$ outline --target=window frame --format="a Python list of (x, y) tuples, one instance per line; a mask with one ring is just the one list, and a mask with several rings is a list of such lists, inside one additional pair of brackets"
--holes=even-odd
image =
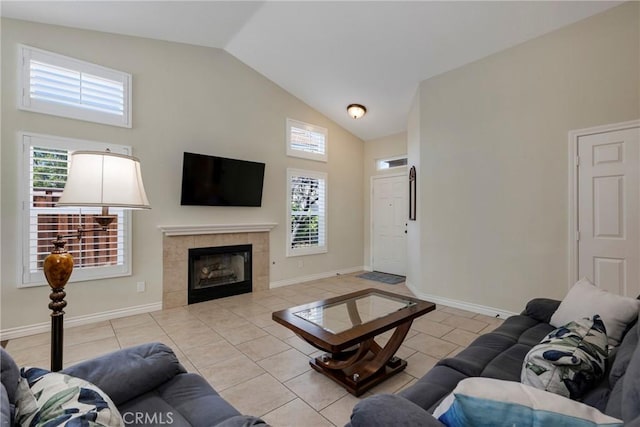
[[(20, 234), (20, 252), (21, 262), (17, 263), (19, 280), (17, 287), (22, 288), (48, 285), (42, 269), (31, 270), (30, 226), (31, 206), (31, 179), (30, 154), (32, 146), (60, 149), (66, 149), (70, 152), (80, 150), (104, 151), (108, 148), (111, 152), (131, 155), (131, 147), (122, 145), (60, 137), (29, 132), (20, 132), (18, 136), (20, 146), (18, 163), (19, 167), (18, 189), (18, 198), (19, 204), (22, 208), (18, 218)], [(118, 213), (122, 219), (123, 234), (122, 243), (123, 248), (122, 265), (116, 265), (93, 267), (75, 267), (69, 283), (126, 276), (130, 276), (132, 272), (132, 218), (130, 210), (117, 210), (111, 207), (111, 213)], [(100, 208), (80, 208), (80, 214), (98, 212)], [(61, 208), (59, 210), (77, 213), (79, 208)], [(74, 230), (60, 230), (66, 232), (74, 232)]]
[[(405, 153), (404, 155), (395, 156), (377, 159), (375, 162), (377, 171), (381, 171), (394, 170), (402, 168), (406, 168), (408, 165), (408, 157)], [(396, 160), (404, 160), (402, 159), (407, 159), (407, 164), (398, 166), (392, 166), (384, 168), (380, 166), (383, 163), (388, 162)]]
[[(328, 162), (328, 152), (329, 140), (328, 129), (315, 125), (303, 122), (298, 120), (287, 118), (286, 121), (286, 152), (287, 156), (294, 157), (323, 162)], [(324, 153), (311, 152), (292, 148), (292, 129), (293, 127), (321, 134), (324, 136)]]
[[(328, 173), (315, 171), (292, 168), (287, 168), (287, 209), (286, 252), (286, 256), (291, 257), (327, 253), (328, 251)], [(292, 222), (291, 207), (292, 199), (291, 195), (292, 189), (292, 177), (300, 176), (324, 180), (323, 210), (324, 210), (323, 224), (322, 245), (302, 248), (292, 248), (292, 237), (291, 228)]]
[[(18, 63), (20, 68), (18, 74), (18, 109), (33, 112), (121, 127), (132, 128), (132, 75), (128, 73), (67, 56), (25, 45), (18, 44)], [(53, 66), (62, 67), (106, 79), (123, 83), (123, 116), (98, 111), (83, 107), (79, 105), (70, 105), (31, 98), (30, 92), (31, 86), (30, 59), (35, 59)]]

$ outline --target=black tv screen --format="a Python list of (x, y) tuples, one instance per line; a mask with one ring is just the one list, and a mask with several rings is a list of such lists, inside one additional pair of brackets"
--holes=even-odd
[(257, 207), (261, 206), (265, 163), (260, 163), (184, 152), (181, 200), (181, 205), (232, 206), (246, 206)]

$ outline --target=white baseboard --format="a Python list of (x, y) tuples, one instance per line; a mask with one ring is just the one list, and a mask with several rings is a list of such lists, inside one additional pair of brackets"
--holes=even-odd
[(363, 268), (364, 271), (371, 272), (373, 271), (373, 267), (365, 265)]
[[(161, 310), (162, 308), (162, 302), (148, 304), (142, 305), (92, 314), (65, 318), (64, 323), (66, 327), (77, 326), (100, 322), (101, 321), (124, 317)], [(51, 325), (50, 321), (26, 326), (11, 328), (0, 330), (0, 340), (8, 340), (50, 331)]]
[(488, 306), (481, 305), (458, 300), (451, 299), (434, 295), (424, 293), (419, 291), (407, 280), (406, 285), (418, 298), (439, 304), (468, 311), (493, 317), (498, 317), (504, 319), (520, 313), (511, 312)]
[(354, 267), (343, 269), (320, 273), (304, 276), (296, 277), (291, 279), (287, 279), (278, 281), (270, 282), (270, 289), (286, 286), (332, 277), (337, 275), (348, 274), (363, 271), (364, 267), (362, 266)]

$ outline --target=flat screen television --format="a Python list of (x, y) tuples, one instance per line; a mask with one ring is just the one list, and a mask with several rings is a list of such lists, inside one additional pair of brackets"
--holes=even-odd
[(262, 163), (184, 152), (183, 165), (181, 199), (181, 205), (230, 206), (244, 206), (257, 207), (261, 205), (265, 164)]

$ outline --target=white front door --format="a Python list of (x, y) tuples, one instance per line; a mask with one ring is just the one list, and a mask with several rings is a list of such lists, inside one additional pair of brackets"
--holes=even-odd
[(408, 185), (408, 177), (403, 176), (377, 177), (373, 179), (372, 192), (372, 210), (371, 214), (372, 224), (372, 269), (376, 271), (400, 275), (406, 275), (406, 259), (407, 249), (406, 238), (408, 203), (407, 195)]
[(587, 277), (602, 289), (621, 295), (636, 297), (640, 292), (640, 218), (639, 214), (640, 180), (639, 168), (640, 158), (640, 128), (635, 128), (581, 136), (578, 140), (578, 277)]

